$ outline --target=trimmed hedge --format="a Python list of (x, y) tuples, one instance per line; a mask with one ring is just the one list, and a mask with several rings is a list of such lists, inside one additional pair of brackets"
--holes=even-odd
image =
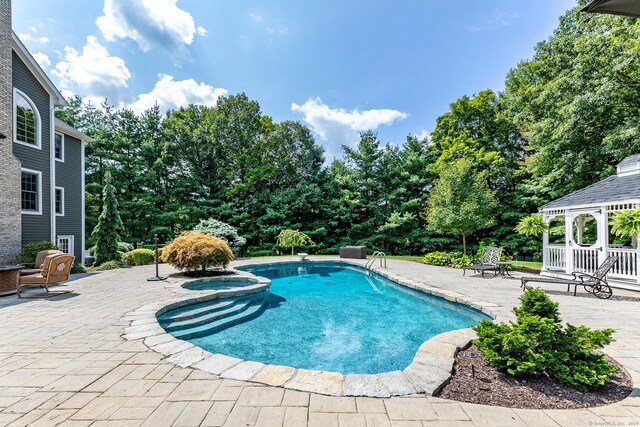
[(132, 266), (138, 266), (152, 264), (155, 260), (155, 251), (149, 249), (139, 248), (125, 253), (122, 257), (122, 261), (127, 265)]

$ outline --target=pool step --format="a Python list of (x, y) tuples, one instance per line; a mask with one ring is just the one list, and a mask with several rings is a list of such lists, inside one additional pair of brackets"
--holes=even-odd
[(163, 325), (173, 322), (180, 322), (223, 310), (231, 306), (239, 303), (240, 299), (230, 298), (225, 299), (215, 300), (204, 303), (197, 304), (178, 309), (162, 314), (159, 318), (160, 323)]
[[(231, 316), (244, 311), (256, 303), (262, 304), (263, 298), (258, 300), (254, 297), (250, 297), (232, 301), (225, 306), (216, 305), (212, 310), (206, 310), (205, 306), (191, 311), (197, 312), (187, 315), (185, 319), (184, 316), (178, 316), (183, 320), (178, 320), (174, 318), (162, 319), (161, 324), (167, 332), (173, 332), (193, 328), (198, 326), (212, 323), (219, 319)], [(196, 313), (200, 310), (200, 314)]]
[(266, 304), (263, 304), (264, 298), (260, 299), (252, 299), (250, 303), (243, 306), (243, 310), (229, 316), (217, 319), (204, 324), (197, 325), (189, 328), (171, 332), (173, 336), (179, 339), (187, 340), (207, 336), (243, 322), (256, 318), (266, 310)]

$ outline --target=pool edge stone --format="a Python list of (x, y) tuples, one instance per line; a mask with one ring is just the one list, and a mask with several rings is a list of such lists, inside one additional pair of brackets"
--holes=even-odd
[[(226, 379), (252, 382), (289, 389), (334, 396), (358, 396), (377, 397), (406, 396), (418, 393), (435, 394), (450, 381), (457, 352), (467, 347), (476, 336), (471, 328), (450, 331), (434, 336), (421, 345), (410, 365), (402, 371), (394, 371), (377, 374), (343, 374), (335, 372), (300, 369), (245, 360), (220, 354), (213, 354), (190, 343), (173, 337), (160, 326), (157, 316), (171, 309), (191, 304), (229, 297), (256, 294), (268, 290), (270, 280), (243, 271), (235, 270), (236, 274), (232, 276), (222, 276), (228, 279), (241, 277), (251, 279), (252, 285), (226, 289), (206, 291), (188, 290), (182, 286), (191, 283), (220, 279), (216, 278), (199, 279), (173, 278), (164, 287), (174, 292), (175, 297), (151, 304), (147, 304), (123, 316), (121, 320), (129, 324), (123, 331), (122, 338), (128, 340), (140, 340), (152, 350), (165, 356), (164, 361), (177, 366), (199, 369)], [(470, 296), (453, 291), (445, 290), (399, 276), (393, 273), (374, 268), (375, 272), (406, 287), (473, 308), (491, 317), (495, 323), (512, 320), (500, 305), (475, 299)], [(349, 261), (337, 261), (361, 267), (360, 263)]]
[(256, 382), (272, 386), (284, 386), (295, 374), (297, 370), (296, 368), (279, 365), (271, 365), (267, 364), (250, 379), (250, 381)]
[(231, 379), (243, 381), (248, 381), (264, 368), (266, 366), (264, 363), (252, 361), (243, 361), (238, 364), (231, 367), (220, 374), (220, 377), (226, 379)]
[(356, 396), (379, 397), (391, 397), (391, 391), (386, 387), (377, 374), (346, 374), (343, 385), (343, 392), (344, 396)]
[(335, 372), (300, 369), (298, 369), (289, 381), (284, 384), (284, 388), (321, 394), (335, 396), (344, 396), (343, 389), (343, 385), (345, 377), (343, 374)]

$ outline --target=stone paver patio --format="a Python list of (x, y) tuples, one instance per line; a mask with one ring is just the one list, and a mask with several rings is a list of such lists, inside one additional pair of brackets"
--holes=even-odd
[[(198, 369), (181, 368), (163, 360), (163, 356), (150, 349), (140, 340), (124, 340), (122, 335), (131, 322), (124, 316), (143, 305), (174, 299), (176, 293), (161, 282), (146, 282), (146, 278), (153, 275), (153, 266), (146, 266), (88, 275), (74, 280), (61, 288), (73, 289), (74, 293), (47, 299), (18, 299), (14, 296), (0, 298), (0, 425), (30, 425), (201, 426), (425, 426), (506, 425), (555, 426), (638, 425), (640, 421), (640, 391), (636, 387), (630, 397), (616, 404), (598, 408), (577, 410), (521, 410), (460, 403), (423, 395), (385, 399), (326, 396), (222, 378)], [(551, 295), (559, 303), (564, 321), (596, 327), (614, 327), (617, 340), (606, 351), (624, 365), (637, 384), (640, 378), (640, 332), (638, 328), (639, 302), (621, 301), (603, 301), (566, 295)], [(518, 281), (498, 278), (462, 277), (461, 271), (389, 260), (389, 272), (441, 290), (455, 292), (500, 305), (504, 314), (516, 304), (521, 292)], [(161, 273), (172, 274), (171, 267), (162, 265)], [(233, 266), (257, 261), (236, 261)], [(615, 294), (633, 294), (616, 289)], [(563, 289), (551, 284), (549, 289)]]

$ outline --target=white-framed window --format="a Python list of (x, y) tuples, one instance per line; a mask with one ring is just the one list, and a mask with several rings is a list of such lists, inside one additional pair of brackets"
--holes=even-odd
[(19, 90), (14, 88), (14, 124), (13, 131), (14, 142), (34, 148), (41, 149), (41, 140), (40, 133), (41, 119), (37, 108), (34, 103), (30, 100), (28, 96)]
[(64, 135), (59, 133), (55, 133), (54, 136), (54, 154), (55, 160), (62, 162), (64, 162), (64, 145), (65, 140)]
[(55, 187), (55, 212), (56, 216), (64, 216), (65, 210), (65, 205), (64, 188), (60, 187)]
[(21, 169), (21, 198), (22, 214), (42, 215), (42, 172), (28, 169)]
[(58, 235), (56, 239), (56, 246), (63, 252), (74, 256), (74, 235)]

